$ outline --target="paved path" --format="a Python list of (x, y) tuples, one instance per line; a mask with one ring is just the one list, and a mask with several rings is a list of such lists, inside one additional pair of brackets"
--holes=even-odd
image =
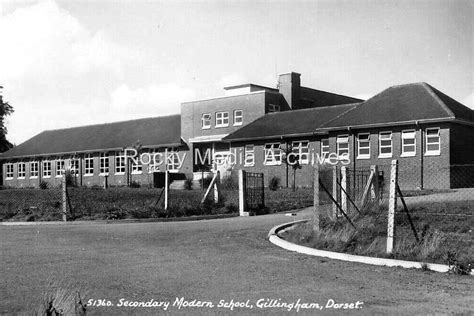
[[(233, 312), (239, 314), (277, 312), (281, 314), (288, 313), (284, 308), (260, 309), (255, 306), (258, 299), (273, 299), (288, 303), (296, 301), (318, 303), (324, 306), (330, 300), (342, 303), (363, 301), (362, 310), (345, 311), (360, 314), (417, 314), (474, 311), (473, 283), (474, 278), (397, 268), (377, 267), (306, 256), (281, 249), (268, 242), (267, 233), (275, 225), (304, 217), (308, 210), (295, 217), (288, 217), (281, 214), (246, 218), (234, 218), (193, 222), (167, 223), (68, 225), (46, 226), (0, 226), (0, 313), (12, 313), (31, 309), (46, 291), (52, 292), (50, 283), (63, 288), (80, 290), (85, 298), (104, 299), (116, 304), (122, 299), (133, 301), (174, 301), (177, 297), (191, 300), (212, 301), (216, 307), (220, 300), (250, 301), (254, 309), (235, 308)], [(88, 309), (91, 315), (140, 314), (155, 314), (163, 311), (158, 308), (97, 307)], [(170, 306), (167, 312), (190, 314), (231, 313), (229, 309), (189, 308), (179, 309)], [(318, 313), (339, 315), (342, 310), (324, 309)]]

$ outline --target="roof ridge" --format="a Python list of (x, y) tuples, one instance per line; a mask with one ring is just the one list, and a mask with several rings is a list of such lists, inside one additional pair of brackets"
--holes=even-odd
[(53, 129), (44, 130), (38, 134), (37, 135), (41, 134), (41, 133), (57, 131), (74, 129), (79, 128), (89, 127), (98, 126), (104, 126), (108, 125), (124, 123), (129, 122), (134, 122), (142, 120), (154, 119), (163, 118), (167, 118), (172, 117), (179, 116), (182, 114), (173, 114), (169, 115), (152, 117), (141, 118), (129, 120), (125, 120), (110, 122), (101, 123), (84, 125), (70, 127)]
[(301, 88), (315, 91), (320, 92), (331, 94), (337, 96), (345, 97), (347, 98), (359, 100), (364, 101), (363, 99), (358, 98), (341, 94), (328, 91), (316, 89), (308, 87), (302, 86), (301, 87)]
[(421, 82), (420, 85), (422, 85), (425, 89), (438, 103), (441, 107), (441, 108), (447, 112), (449, 116), (454, 118), (456, 117), (454, 113), (441, 99), (433, 90), (435, 88), (425, 82)]
[(328, 124), (333, 121), (341, 117), (347, 113), (357, 108), (363, 104), (365, 102), (361, 102), (363, 103), (355, 104), (353, 105), (355, 106), (345, 111), (333, 118), (325, 122), (319, 126), (316, 130), (320, 128), (324, 128), (325, 125)]

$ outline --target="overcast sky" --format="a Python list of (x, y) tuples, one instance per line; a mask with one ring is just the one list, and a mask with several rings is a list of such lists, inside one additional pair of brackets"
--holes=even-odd
[(466, 105), (473, 107), (474, 45), (473, 33), (474, 1), (377, 1), (245, 2), (216, 2), (193, 3), (189, 2), (85, 1), (48, 1), (0, 2), (0, 85), (4, 86), (4, 99), (14, 107), (15, 113), (7, 120), (8, 138), (17, 145), (44, 130), (178, 113), (182, 101), (223, 95), (223, 86), (251, 82), (275, 87), (277, 82), (277, 74), (292, 71), (301, 73), (302, 85), (342, 94), (367, 98), (392, 85), (424, 81)]

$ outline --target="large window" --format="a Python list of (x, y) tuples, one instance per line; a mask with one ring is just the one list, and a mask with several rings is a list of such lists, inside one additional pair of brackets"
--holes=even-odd
[(13, 163), (7, 163), (6, 166), (6, 179), (13, 179), (14, 175), (14, 167)]
[(48, 178), (51, 177), (52, 170), (51, 167), (51, 161), (45, 160), (47, 161), (43, 161), (43, 176), (44, 178)]
[(94, 158), (92, 154), (87, 154), (85, 157), (85, 176), (90, 176), (94, 174)]
[(368, 133), (359, 133), (357, 137), (357, 143), (358, 147), (357, 158), (360, 159), (369, 159), (370, 157), (370, 134)]
[(216, 127), (227, 127), (229, 124), (229, 112), (217, 112), (216, 115)]
[(252, 144), (247, 144), (249, 145), (245, 145), (244, 152), (244, 158), (245, 156), (244, 165), (247, 166), (254, 166), (255, 162), (255, 156), (254, 145)]
[(138, 156), (136, 159), (136, 161), (132, 160), (131, 159), (132, 167), (132, 173), (135, 174), (141, 174), (142, 172), (142, 165), (140, 160)]
[(126, 169), (125, 156), (123, 151), (121, 152), (116, 152), (115, 157), (115, 174), (124, 174)]
[(264, 153), (264, 164), (267, 165), (277, 165), (281, 164), (282, 152), (281, 153), (280, 143), (268, 143), (270, 144), (265, 144)]
[(205, 113), (207, 114), (202, 114), (202, 129), (210, 129), (211, 125), (211, 114), (209, 113)]
[(109, 171), (109, 157), (108, 153), (104, 152), (100, 154), (100, 174), (104, 175), (108, 175)]
[(380, 132), (379, 135), (379, 157), (382, 158), (387, 158), (392, 157), (392, 151), (393, 153), (392, 146), (392, 132)]
[(280, 111), (280, 106), (278, 105), (273, 104), (269, 104), (269, 111), (268, 111), (269, 113), (278, 112)]
[(70, 169), (71, 173), (77, 177), (79, 173), (80, 170), (80, 166), (79, 159), (75, 158), (71, 158), (70, 161)]
[(426, 155), (439, 155), (440, 153), (440, 129), (438, 128), (428, 128), (430, 129), (426, 129)]
[(64, 173), (65, 165), (65, 161), (63, 159), (60, 159), (56, 160), (56, 177), (61, 177)]
[(39, 165), (37, 161), (33, 161), (31, 162), (30, 163), (30, 178), (37, 178), (39, 174)]
[(233, 125), (235, 126), (239, 126), (243, 124), (243, 111), (241, 110), (235, 110), (234, 113), (234, 120)]
[(168, 171), (179, 171), (180, 162), (179, 160), (179, 156), (178, 152), (174, 149), (170, 149), (172, 150), (168, 150), (167, 155), (168, 153), (167, 161), (167, 165)]
[(330, 151), (329, 140), (328, 138), (321, 140), (321, 157), (327, 156), (328, 155)]
[(416, 154), (416, 135), (415, 130), (404, 130), (406, 131), (402, 131), (402, 151), (401, 155), (402, 157), (406, 157), (415, 156)]
[(341, 135), (337, 136), (337, 153), (338, 157), (347, 156), (349, 155), (349, 136), (347, 135)]
[(20, 179), (24, 179), (26, 176), (26, 163), (22, 162), (19, 162), (18, 165), (18, 169), (17, 174), (18, 172), (18, 178)]
[(300, 164), (308, 164), (309, 162), (309, 142), (307, 141), (297, 141), (299, 142), (294, 142), (292, 143), (293, 153), (297, 155), (298, 155), (299, 160)]

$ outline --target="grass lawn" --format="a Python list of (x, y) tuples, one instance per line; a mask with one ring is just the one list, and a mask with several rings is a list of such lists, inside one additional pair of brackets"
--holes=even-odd
[[(455, 275), (364, 265), (312, 257), (283, 250), (268, 242), (267, 235), (271, 227), (289, 221), (288, 217), (278, 214), (263, 216), (180, 223), (102, 224), (72, 225), (0, 226), (0, 314), (31, 313), (38, 305), (45, 293), (54, 293), (58, 288), (70, 293), (80, 292), (84, 300), (110, 300), (114, 305), (121, 299), (132, 301), (171, 301), (183, 297), (187, 300), (213, 301), (217, 306), (220, 300), (249, 301), (255, 305), (258, 299), (279, 299), (284, 302), (313, 302), (325, 305), (330, 299), (339, 302), (364, 302), (362, 310), (357, 314), (400, 314), (467, 313), (474, 312), (473, 279)], [(250, 309), (203, 308), (191, 307), (179, 309), (175, 306), (169, 308), (168, 313), (207, 315), (211, 313), (231, 314), (268, 313), (289, 314), (284, 308)], [(114, 307), (90, 307), (87, 315), (103, 315), (158, 314), (164, 311), (158, 308)], [(317, 313), (338, 316), (343, 311), (329, 308)], [(299, 311), (303, 314), (314, 314), (314, 311)]]

